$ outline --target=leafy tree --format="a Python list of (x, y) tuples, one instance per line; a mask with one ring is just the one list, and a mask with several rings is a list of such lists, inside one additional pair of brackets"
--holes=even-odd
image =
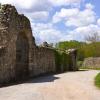
[(76, 41), (72, 40), (74, 41), (66, 41), (57, 43), (56, 46), (57, 49), (65, 50), (73, 48), (76, 48), (78, 51), (78, 60), (82, 61), (83, 60), (85, 59), (83, 58), (92, 57), (100, 57), (100, 42), (90, 42), (92, 43), (80, 42)]

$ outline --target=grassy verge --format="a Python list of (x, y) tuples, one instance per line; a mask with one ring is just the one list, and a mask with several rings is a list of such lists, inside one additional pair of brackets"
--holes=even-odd
[(100, 73), (96, 75), (98, 76), (95, 77), (95, 84), (99, 89), (100, 87)]
[(87, 67), (80, 67), (80, 69), (85, 69), (96, 70), (100, 70), (100, 68), (92, 67), (91, 68)]

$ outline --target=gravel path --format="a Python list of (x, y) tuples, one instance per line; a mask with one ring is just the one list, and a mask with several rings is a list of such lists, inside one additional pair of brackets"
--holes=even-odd
[(1, 88), (0, 89), (0, 100), (100, 100), (100, 90), (97, 89), (94, 85), (94, 79), (95, 75), (100, 71), (91, 70), (93, 71), (87, 71), (69, 72), (65, 73), (56, 75), (53, 75), (42, 77), (37, 78), (32, 80), (25, 83), (12, 86)]

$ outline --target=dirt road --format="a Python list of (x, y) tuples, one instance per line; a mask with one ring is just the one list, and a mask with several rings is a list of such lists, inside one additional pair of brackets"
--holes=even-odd
[(0, 89), (0, 100), (100, 100), (100, 90), (97, 89), (94, 85), (94, 79), (95, 75), (100, 71), (91, 70), (93, 71), (87, 71), (69, 72), (65, 73), (56, 75), (51, 75), (43, 77), (36, 78), (32, 80), (25, 83), (12, 86), (1, 88)]

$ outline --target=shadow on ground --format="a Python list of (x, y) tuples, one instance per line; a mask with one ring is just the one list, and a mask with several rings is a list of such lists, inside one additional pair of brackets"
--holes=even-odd
[[(52, 75), (45, 74), (47, 75), (37, 77), (35, 78), (30, 79), (30, 81), (25, 82), (28, 83), (38, 83), (49, 82), (53, 82), (55, 80), (59, 79), (61, 77), (59, 77), (54, 76), (55, 74), (50, 74)], [(85, 71), (89, 71), (86, 69), (81, 69), (77, 71), (68, 71), (68, 72), (72, 72)], [(63, 74), (61, 73), (56, 73), (56, 76), (58, 74)], [(67, 72), (63, 72), (66, 73), (67, 73)]]
[[(1, 85), (0, 86), (0, 87), (4, 87), (16, 85), (26, 83), (26, 84), (31, 83), (41, 83), (48, 82), (52, 82), (60, 78), (61, 77), (56, 77), (55, 74), (57, 75), (58, 74), (62, 74), (60, 73), (57, 73), (53, 74), (46, 74), (35, 77), (30, 78), (27, 80), (14, 82), (9, 83)], [(85, 69), (86, 70), (82, 69), (81, 69), (77, 71), (69, 71), (67, 72), (72, 72), (85, 71), (89, 71)], [(65, 71), (65, 73), (66, 73), (66, 72)]]
[(28, 80), (30, 81), (24, 82), (27, 83), (41, 83), (48, 82), (52, 82), (60, 78), (61, 77), (56, 77), (53, 75), (50, 75), (46, 76), (42, 76), (35, 78)]
[(55, 80), (59, 79), (61, 77), (55, 77), (54, 74), (47, 74), (43, 75), (35, 77), (30, 78), (26, 80), (22, 81), (13, 82), (1, 85), (0, 84), (0, 88), (11, 86), (25, 83), (27, 84), (28, 83), (40, 83), (49, 82), (53, 82)]
[(89, 71), (89, 69), (80, 69), (77, 71)]

